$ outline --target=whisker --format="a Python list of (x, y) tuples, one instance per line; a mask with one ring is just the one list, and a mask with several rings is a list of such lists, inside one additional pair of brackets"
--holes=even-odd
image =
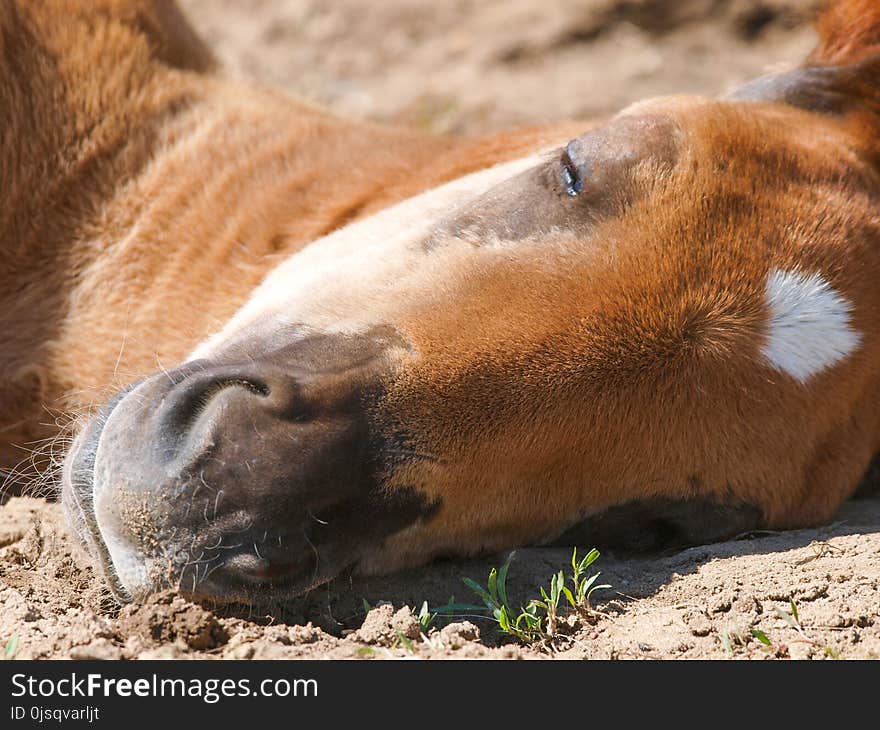
[(316, 522), (325, 526), (330, 523), (317, 517), (312, 513), (310, 509), (307, 509), (308, 516)]
[(303, 529), (303, 535), (305, 540), (312, 550), (315, 556), (315, 565), (313, 575), (311, 581), (312, 584), (316, 581), (319, 569), (319, 555), (318, 551), (316, 547), (309, 538), (307, 532)]

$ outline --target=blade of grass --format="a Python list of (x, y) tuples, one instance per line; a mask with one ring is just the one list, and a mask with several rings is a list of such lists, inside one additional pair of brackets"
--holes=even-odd
[(789, 626), (795, 629), (798, 629), (798, 624), (793, 615), (790, 614), (777, 606), (774, 609), (779, 618), (783, 619)]
[(763, 644), (767, 646), (772, 646), (772, 643), (765, 633), (758, 629), (752, 627), (751, 632), (754, 637)]
[(721, 636), (721, 640), (724, 647), (729, 653), (733, 654), (734, 652), (728, 631), (724, 631)]
[(20, 635), (16, 633), (6, 642), (4, 654), (6, 660), (12, 660), (17, 651), (19, 643)]

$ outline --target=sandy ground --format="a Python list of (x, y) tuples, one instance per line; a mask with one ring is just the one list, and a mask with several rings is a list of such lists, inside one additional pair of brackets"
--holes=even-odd
[[(116, 607), (90, 568), (79, 559), (65, 533), (58, 506), (38, 499), (13, 498), (0, 508), (0, 641), (18, 658), (289, 658), (482, 657), (511, 658), (867, 658), (880, 656), (880, 500), (848, 503), (832, 524), (816, 530), (748, 535), (739, 540), (634, 560), (604, 554), (597, 565), (612, 588), (594, 595), (595, 613), (564, 619), (554, 640), (529, 647), (501, 639), (490, 620), (474, 614), (437, 619), (424, 635), (411, 611), (473, 598), (461, 578), (482, 580), (505, 556), (436, 564), (415, 572), (381, 578), (341, 579), (291, 605), (233, 612), (194, 605), (167, 593), (142, 606)], [(460, 0), (437, 2), (349, 0), (182, 0), (182, 4), (231, 72), (277, 85), (344, 114), (412, 124), (442, 132), (477, 133), (509, 125), (606, 114), (646, 96), (676, 92), (717, 93), (778, 64), (795, 62), (810, 49), (814, 36), (804, 20), (810, 0)], [(520, 549), (511, 567), (510, 586), (516, 601), (525, 601), (569, 560), (570, 550), (559, 548)], [(798, 625), (783, 616), (797, 606)]]
[(814, 0), (444, 0), (437, 2), (419, 0), (181, 0), (200, 33), (234, 73), (283, 86), (298, 95), (344, 114), (418, 125), (437, 132), (477, 132), (516, 125), (601, 116), (615, 112), (634, 101), (660, 94), (689, 93), (717, 94), (776, 65), (797, 62), (813, 47), (814, 35), (805, 18)]
[[(0, 571), (0, 638), (18, 637), (16, 655), (21, 658), (380, 658), (392, 657), (587, 658), (880, 658), (880, 499), (849, 502), (833, 523), (820, 529), (750, 535), (735, 541), (692, 548), (678, 553), (635, 560), (602, 556), (596, 565), (612, 588), (594, 594), (594, 613), (563, 620), (553, 641), (527, 647), (501, 637), (489, 619), (469, 612), (445, 619), (439, 616), (424, 635), (412, 613), (426, 601), (429, 607), (476, 600), (461, 580), (465, 576), (484, 583), (489, 567), (499, 565), (504, 556), (440, 563), (420, 570), (382, 578), (340, 579), (291, 605), (236, 613), (197, 606), (167, 592), (142, 605), (120, 608), (112, 603), (90, 568), (78, 561), (63, 526), (58, 506), (27, 498), (14, 498), (0, 510)], [(567, 566), (571, 551), (562, 548), (519, 549), (510, 569), (509, 586), (515, 604), (530, 599), (557, 569)], [(784, 618), (793, 600), (797, 609), (799, 629)], [(773, 644), (767, 647), (752, 631), (760, 632)], [(364, 600), (374, 607), (367, 616)]]

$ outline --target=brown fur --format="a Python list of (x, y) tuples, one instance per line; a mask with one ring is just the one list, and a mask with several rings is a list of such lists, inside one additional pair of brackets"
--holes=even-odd
[(106, 398), (115, 388), (177, 360), (230, 316), (269, 269), (302, 245), (350, 221), (431, 186), (571, 134), (565, 131), (526, 130), (485, 140), (454, 140), (341, 119), (268, 90), (230, 81), (214, 72), (209, 52), (181, 20), (175, 6), (162, 0), (66, 1), (35, 3), (22, 0), (0, 6), (0, 125), (4, 131), (0, 157), (0, 183), (4, 204), (0, 217), (0, 328), (6, 338), (0, 361), (0, 465), (8, 469), (26, 457), (28, 443), (55, 433), (57, 414), (90, 407)]
[(817, 24), (819, 42), (808, 60), (814, 63), (841, 64), (855, 62), (880, 52), (880, 4), (875, 0), (848, 0), (844, 2), (828, 2)]
[[(419, 356), (401, 357), (375, 415), (390, 431), (404, 423), (409, 447), (438, 457), (408, 462), (393, 474), (387, 488), (415, 488), (442, 505), (428, 522), (404, 530), (361, 561), (362, 570), (388, 569), (446, 552), (470, 552), (549, 538), (578, 518), (629, 500), (710, 498), (753, 505), (774, 528), (826, 521), (854, 488), (880, 444), (880, 200), (877, 52), (880, 12), (874, 2), (851, 0), (835, 5), (820, 24), (821, 42), (808, 64), (843, 70), (788, 105), (771, 96), (751, 102), (677, 98), (646, 102), (626, 114), (662, 120), (663, 139), (630, 150), (627, 135), (608, 128), (595, 172), (602, 190), (585, 191), (580, 200), (602, 203), (581, 213), (577, 227), (544, 225), (564, 203), (559, 190), (548, 204), (535, 175), (559, 175), (559, 158), (489, 194), (436, 231), (417, 281), (436, 283), (401, 295), (392, 323)], [(233, 314), (267, 272), (313, 239), (441, 182), (584, 133), (584, 125), (521, 131), (481, 140), (442, 139), (337, 118), (268, 90), (226, 80), (215, 71), (208, 53), (188, 30), (170, 32), (166, 4), (143, 2), (36, 4), (21, 0), (0, 10), (3, 188), (0, 324), (9, 337), (0, 362), (6, 444), (39, 435), (40, 407), (78, 410), (105, 398), (109, 389), (178, 361)], [(767, 317), (762, 298), (768, 270), (818, 270), (854, 305), (853, 326), (864, 335), (857, 353), (803, 385), (765, 365), (759, 354)], [(473, 245), (443, 246), (442, 236), (466, 230), (483, 231)], [(815, 83), (807, 72), (784, 87)], [(518, 245), (490, 245), (493, 233)]]
[[(715, 159), (717, 168), (685, 167), (658, 185), (648, 173), (642, 183), (653, 186), (644, 203), (600, 226), (582, 250), (575, 241), (564, 249), (542, 241), (544, 265), (537, 274), (527, 255), (512, 263), (501, 256), (460, 278), (460, 289), (443, 297), (473, 303), (465, 313), (432, 299), (410, 313), (405, 328), (422, 355), (395, 390), (395, 419), (422, 425), (416, 447), (444, 454), (443, 464), (418, 464), (398, 477), (401, 484), (417, 482), (456, 506), (427, 526), (444, 537), (443, 553), (474, 533), (462, 515), (484, 516), (483, 547), (491, 549), (521, 542), (526, 529), (532, 541), (554, 534), (559, 516), (578, 504), (582, 515), (648, 496), (680, 500), (710, 495), (720, 500), (760, 505), (769, 526), (790, 527), (825, 522), (854, 488), (880, 444), (880, 326), (878, 177), (851, 153), (840, 158), (838, 125), (777, 108), (744, 111), (719, 104), (674, 110), (697, 159)], [(859, 303), (856, 327), (868, 334), (858, 355), (804, 387), (759, 365), (764, 316), (762, 294), (768, 268), (805, 266), (834, 273), (834, 284)], [(771, 230), (785, 230), (797, 211), (812, 211), (789, 241), (766, 238)], [(767, 176), (767, 164), (744, 140), (761, 147), (781, 176)], [(407, 554), (404, 536), (388, 552)], [(803, 190), (788, 183), (798, 175), (810, 182)], [(848, 200), (845, 211), (834, 207), (839, 199)], [(462, 317), (478, 327), (461, 328)]]

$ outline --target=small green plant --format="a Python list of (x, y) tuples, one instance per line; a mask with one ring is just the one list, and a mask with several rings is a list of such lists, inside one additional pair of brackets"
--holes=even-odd
[(4, 657), (7, 660), (13, 660), (18, 650), (20, 635), (16, 633), (11, 636), (5, 644)]
[(609, 584), (595, 585), (601, 573), (599, 572), (587, 577), (587, 569), (599, 558), (600, 554), (598, 550), (593, 548), (579, 562), (577, 558), (577, 547), (573, 551), (571, 563), (573, 571), (572, 576), (574, 587), (574, 595), (565, 588), (564, 592), (572, 607), (579, 610), (591, 611), (590, 598), (593, 592), (597, 590), (612, 588)]
[(836, 650), (829, 646), (816, 641), (807, 636), (805, 630), (800, 621), (797, 607), (793, 599), (789, 598), (790, 612), (787, 612), (782, 609), (775, 607), (776, 614), (787, 623), (790, 627), (796, 631), (799, 636), (798, 641), (802, 641), (822, 650), (827, 657), (834, 659), (841, 659), (842, 655)]
[(485, 587), (468, 578), (462, 578), (466, 585), (481, 598), (486, 608), (497, 622), (500, 630), (524, 643), (531, 643), (553, 639), (557, 634), (560, 603), (563, 597), (574, 611), (589, 613), (591, 609), (589, 601), (594, 590), (611, 587), (607, 584), (599, 585), (595, 584), (600, 574), (588, 575), (588, 568), (599, 558), (599, 552), (594, 548), (579, 561), (575, 547), (571, 559), (572, 573), (571, 577), (572, 587), (567, 586), (565, 574), (561, 569), (551, 577), (549, 588), (539, 587), (540, 597), (532, 599), (518, 609), (514, 608), (509, 601), (506, 583), (510, 565), (516, 553), (512, 552), (499, 570), (491, 568)]
[(410, 639), (405, 636), (399, 629), (395, 629), (395, 633), (398, 645), (402, 645), (405, 649), (411, 653), (415, 653), (415, 649)]
[[(820, 649), (828, 658), (838, 659), (842, 658), (838, 651), (809, 637), (800, 621), (798, 609), (793, 599), (789, 598), (789, 612), (779, 607), (774, 607), (776, 615), (798, 634), (797, 641), (809, 644)], [(750, 634), (762, 645), (760, 649), (770, 652), (776, 652), (780, 650), (787, 651), (787, 645), (782, 642), (778, 643), (773, 640), (763, 631), (754, 627), (750, 629)], [(735, 652), (730, 638), (735, 638), (738, 645), (745, 646), (745, 637), (736, 637), (725, 631), (721, 637), (722, 644), (729, 653)]]
[(530, 603), (528, 607), (517, 610), (510, 604), (507, 593), (506, 581), (510, 565), (516, 553), (511, 552), (499, 571), (493, 567), (489, 572), (486, 588), (466, 576), (462, 581), (476, 594), (481, 598), (486, 608), (497, 622), (501, 631), (515, 637), (525, 643), (531, 643), (545, 637), (545, 633), (542, 626), (542, 618), (538, 615), (537, 608)]
[(724, 631), (721, 636), (722, 644), (727, 652), (733, 654), (734, 652), (730, 634), (728, 631)]
[(424, 600), (416, 617), (419, 621), (420, 629), (422, 634), (427, 634), (437, 615), (436, 612), (430, 612), (427, 600)]
[(548, 636), (553, 637), (557, 632), (559, 599), (566, 593), (569, 600), (574, 606), (571, 592), (565, 585), (565, 578), (562, 570), (551, 577), (549, 595), (544, 587), (538, 587), (543, 600), (532, 599), (527, 607), (542, 610), (545, 615), (545, 629)]
[(763, 644), (768, 647), (772, 647), (773, 643), (764, 632), (756, 628), (752, 628), (751, 633), (757, 640)]
[(776, 613), (781, 618), (790, 626), (800, 633), (802, 633), (803, 629), (800, 623), (798, 611), (796, 604), (791, 597), (789, 603), (791, 609), (789, 613), (778, 607), (774, 607)]

